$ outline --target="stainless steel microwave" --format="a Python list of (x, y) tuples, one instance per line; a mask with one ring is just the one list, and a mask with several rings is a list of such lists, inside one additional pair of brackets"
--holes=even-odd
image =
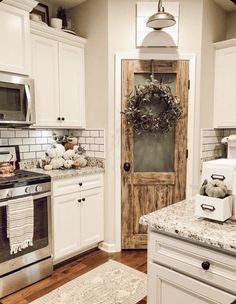
[(35, 109), (34, 86), (34, 81), (26, 77), (22, 77), (13, 75), (0, 73), (0, 126), (6, 126), (11, 127), (20, 126), (28, 126), (35, 123)]

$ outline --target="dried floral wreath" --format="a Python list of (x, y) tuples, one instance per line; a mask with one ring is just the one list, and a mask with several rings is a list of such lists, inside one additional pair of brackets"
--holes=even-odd
[[(151, 78), (151, 80), (147, 80), (144, 85), (138, 85), (135, 89), (135, 94), (127, 96), (127, 106), (122, 114), (125, 114), (128, 124), (132, 126), (134, 132), (139, 134), (145, 132), (156, 132), (167, 133), (174, 128), (177, 122), (181, 117), (182, 113), (182, 109), (176, 96), (173, 95), (169, 86)], [(162, 109), (160, 113), (155, 113), (152, 108), (153, 103), (159, 103)]]

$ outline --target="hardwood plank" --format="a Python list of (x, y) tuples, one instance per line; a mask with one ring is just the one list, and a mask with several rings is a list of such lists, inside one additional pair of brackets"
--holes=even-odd
[(68, 261), (54, 267), (55, 268), (53, 273), (50, 277), (40, 281), (17, 292), (7, 297), (0, 299), (0, 303), (5, 304), (28, 304), (38, 298), (59, 287), (68, 282), (89, 271), (111, 259), (115, 260), (128, 266), (136, 269), (146, 273), (147, 269), (147, 254), (146, 250), (142, 250), (134, 251), (136, 250), (123, 251), (119, 253), (115, 253), (109, 254), (100, 250), (96, 249), (84, 254), (83, 254)]

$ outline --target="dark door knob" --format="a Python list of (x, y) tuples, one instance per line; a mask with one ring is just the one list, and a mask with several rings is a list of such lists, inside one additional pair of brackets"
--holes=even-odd
[(128, 172), (128, 170), (129, 172), (131, 167), (130, 163), (127, 162), (123, 164), (125, 165), (123, 166), (124, 170)]
[(83, 203), (85, 200), (85, 198), (82, 198)]
[(58, 117), (57, 120), (60, 121), (61, 119), (61, 117)]
[(66, 119), (63, 117), (60, 119), (63, 121)]
[(79, 199), (78, 202), (81, 203), (81, 199)]
[(207, 261), (202, 262), (202, 265), (201, 265), (204, 270), (209, 270), (210, 266), (210, 263)]

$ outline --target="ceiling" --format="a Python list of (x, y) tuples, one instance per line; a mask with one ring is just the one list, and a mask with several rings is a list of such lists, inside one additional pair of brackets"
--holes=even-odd
[(47, 0), (47, 2), (52, 4), (56, 6), (61, 6), (67, 9), (69, 9), (76, 6), (81, 3), (87, 1), (85, 0)]
[(230, 0), (215, 0), (215, 2), (217, 2), (223, 9), (224, 7), (224, 10), (229, 12), (232, 11), (236, 11), (236, 5)]

